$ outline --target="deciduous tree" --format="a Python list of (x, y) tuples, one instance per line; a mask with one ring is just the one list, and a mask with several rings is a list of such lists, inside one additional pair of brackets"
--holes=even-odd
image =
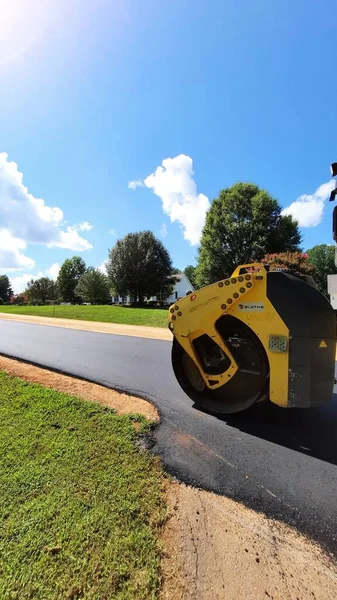
[(75, 289), (81, 277), (85, 272), (87, 267), (85, 261), (80, 256), (75, 256), (70, 259), (65, 260), (60, 269), (57, 282), (61, 299), (66, 302), (76, 303), (80, 301), (80, 297), (75, 294)]
[(199, 286), (197, 286), (196, 277), (196, 267), (192, 265), (188, 265), (184, 270), (184, 272), (187, 277), (192, 285), (195, 289)]
[(42, 277), (35, 280), (32, 279), (28, 284), (24, 295), (28, 297), (30, 303), (34, 303), (45, 304), (47, 300), (58, 300), (58, 288), (56, 282), (51, 279), (47, 277)]
[(208, 213), (202, 235), (199, 251), (199, 261), (196, 273), (196, 279), (199, 287), (229, 276), (238, 265), (261, 260), (266, 253), (293, 252), (299, 250), (301, 238), (297, 222), (290, 216), (281, 215), (282, 210), (277, 200), (264, 190), (253, 184), (247, 183), (238, 183), (233, 186), (221, 191), (218, 198), (214, 200)]
[(1, 298), (3, 302), (8, 302), (13, 293), (9, 279), (7, 275), (0, 275), (0, 298)]
[(97, 269), (90, 267), (81, 277), (75, 289), (75, 294), (80, 297), (85, 301), (94, 304), (106, 304), (110, 299), (108, 279), (102, 272)]
[(144, 298), (160, 294), (168, 294), (174, 282), (174, 275), (172, 275), (172, 262), (170, 256), (161, 241), (157, 239), (151, 231), (144, 231), (135, 233), (129, 233), (122, 239), (118, 240), (116, 244), (109, 252), (109, 256), (106, 267), (110, 284), (116, 293), (122, 296), (129, 295), (137, 302), (142, 303)]
[(295, 252), (288, 252), (286, 253), (278, 253), (266, 255), (261, 262), (266, 265), (268, 265), (270, 271), (280, 270), (279, 269), (295, 273), (314, 276), (315, 272), (313, 265), (309, 263), (309, 257), (307, 253)]
[(307, 251), (308, 257), (308, 262), (314, 267), (315, 271), (314, 278), (320, 290), (323, 294), (328, 295), (327, 286), (327, 276), (330, 274), (337, 274), (337, 269), (335, 265), (335, 247), (331, 245), (321, 244), (322, 245), (317, 245)]

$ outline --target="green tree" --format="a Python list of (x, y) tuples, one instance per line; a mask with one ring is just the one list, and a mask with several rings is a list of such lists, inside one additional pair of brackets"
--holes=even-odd
[(281, 207), (276, 199), (272, 198), (269, 193), (253, 184), (247, 183), (238, 183), (233, 186), (220, 191), (219, 197), (214, 200), (206, 217), (206, 221), (203, 231), (199, 251), (199, 261), (196, 273), (196, 279), (199, 286), (206, 285), (230, 275), (238, 265), (261, 260), (265, 254), (298, 251), (301, 240), (297, 222), (290, 216), (281, 215)]
[(45, 304), (47, 300), (57, 300), (58, 296), (58, 287), (56, 282), (51, 279), (47, 277), (42, 277), (35, 280), (32, 279), (28, 284), (24, 295), (27, 296), (30, 303), (34, 303)]
[(85, 273), (81, 277), (75, 289), (75, 294), (80, 297), (85, 301), (94, 304), (106, 304), (111, 298), (109, 291), (108, 279), (100, 270), (89, 267)]
[(335, 247), (332, 245), (320, 244), (322, 245), (317, 245), (307, 251), (308, 257), (308, 262), (315, 268), (314, 278), (321, 292), (327, 296), (328, 295), (327, 286), (327, 276), (330, 274), (337, 274), (337, 269), (335, 265)]
[(13, 293), (9, 279), (7, 275), (0, 275), (0, 298), (1, 298), (3, 302), (8, 302), (11, 297), (12, 295), (13, 297)]
[(192, 285), (195, 289), (199, 286), (197, 286), (196, 277), (196, 267), (192, 265), (188, 265), (184, 270), (184, 272), (187, 277)]
[(107, 270), (109, 281), (114, 292), (122, 296), (129, 295), (141, 304), (145, 298), (162, 293), (168, 294), (174, 283), (174, 275), (172, 275), (172, 262), (169, 254), (160, 240), (156, 238), (150, 230), (136, 233), (127, 234), (123, 239), (117, 241), (116, 245), (109, 251), (109, 257), (107, 263)]
[(80, 256), (75, 256), (70, 259), (65, 260), (60, 269), (57, 281), (60, 295), (63, 301), (74, 303), (80, 301), (80, 297), (75, 294), (75, 289), (80, 279), (87, 269), (85, 261)]

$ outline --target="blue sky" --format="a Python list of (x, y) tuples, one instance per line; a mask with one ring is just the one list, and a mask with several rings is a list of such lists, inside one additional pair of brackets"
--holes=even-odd
[[(304, 194), (308, 195), (290, 209), (301, 219), (304, 249), (319, 243), (331, 243), (331, 205), (326, 201), (331, 187), (329, 164), (337, 159), (337, 104), (335, 0), (316, 1), (260, 0), (207, 1), (195, 0), (113, 0), (2, 0), (0, 26), (0, 269), (8, 273), (18, 291), (30, 277), (44, 272), (55, 275), (64, 258), (80, 253), (91, 266), (102, 264), (115, 240), (131, 231), (150, 229), (162, 239), (172, 256), (174, 265), (180, 268), (195, 262), (200, 232), (207, 208), (220, 189), (239, 181), (252, 181), (269, 190), (286, 209)], [(139, 182), (139, 187), (130, 190), (130, 182)]]

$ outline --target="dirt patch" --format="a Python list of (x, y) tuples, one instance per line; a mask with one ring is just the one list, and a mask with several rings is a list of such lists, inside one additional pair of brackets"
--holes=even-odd
[(46, 317), (40, 317), (28, 315), (11, 314), (5, 313), (0, 313), (0, 319), (8, 320), (27, 323), (73, 329), (87, 331), (91, 332), (130, 336), (161, 340), (172, 341), (172, 334), (169, 329), (164, 328), (144, 326), (121, 324), (107, 323), (69, 319)]
[(159, 422), (159, 414), (155, 407), (148, 401), (112, 390), (96, 384), (94, 384), (33, 366), (28, 364), (0, 356), (0, 369), (12, 375), (16, 376), (33, 383), (37, 383), (52, 389), (112, 408), (119, 414), (140, 414), (152, 421)]
[(332, 560), (317, 546), (285, 525), (266, 518), (263, 514), (256, 513), (229, 499), (177, 483), (169, 483), (167, 487), (167, 498), (172, 511), (164, 532), (163, 585), (161, 600), (273, 600), (335, 600), (337, 596), (337, 569)]

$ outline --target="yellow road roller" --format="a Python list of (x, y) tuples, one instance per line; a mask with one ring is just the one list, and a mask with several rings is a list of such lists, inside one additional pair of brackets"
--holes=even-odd
[(321, 406), (330, 402), (333, 393), (336, 343), (336, 316), (328, 300), (319, 291), (311, 277), (292, 274), (280, 271), (268, 271), (264, 266), (255, 263), (238, 267), (230, 277), (191, 293), (177, 301), (169, 309), (169, 327), (173, 334), (172, 365), (177, 380), (184, 391), (197, 405), (215, 414), (235, 413), (246, 409), (256, 402), (269, 401), (285, 408), (297, 407), (306, 408)]

